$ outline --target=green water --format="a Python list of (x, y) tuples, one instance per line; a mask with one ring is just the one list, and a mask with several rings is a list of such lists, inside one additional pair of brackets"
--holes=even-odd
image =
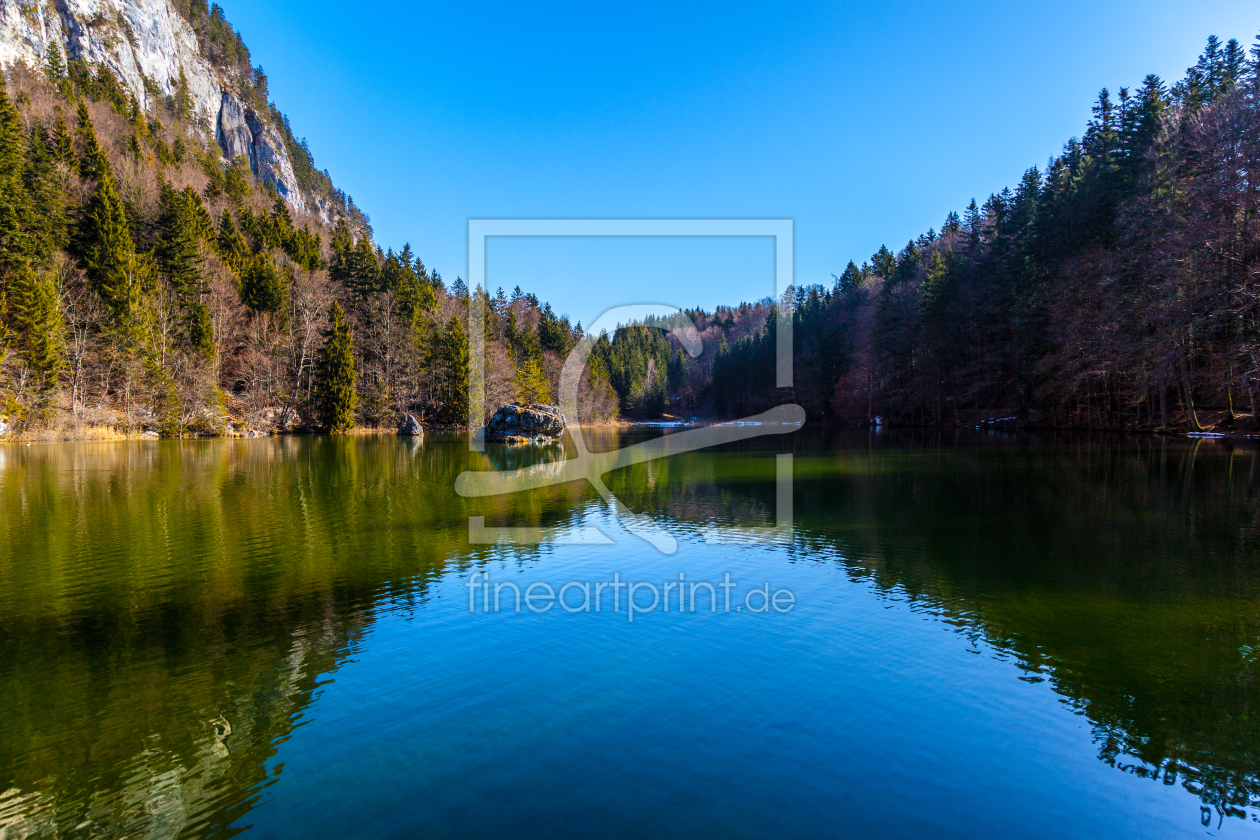
[[(806, 431), (637, 465), (605, 476), (612, 493), (677, 539), (677, 553), (664, 554), (626, 529), (589, 485), (579, 483), (488, 499), (461, 499), (452, 488), (460, 471), (517, 467), (543, 456), (498, 450), (476, 455), (457, 437), (301, 438), (0, 446), (0, 836), (208, 837), (553, 836), (1211, 836), (1260, 833), (1260, 507), (1257, 447), (1219, 441)], [(492, 583), (639, 582), (736, 580), (736, 604), (752, 586), (792, 592), (790, 611), (654, 611), (629, 618), (606, 602), (600, 612), (486, 610), (467, 585), (485, 571)], [(776, 454), (793, 454), (793, 529), (758, 542), (740, 528), (776, 522)], [(542, 545), (469, 544), (469, 516), (484, 516), (488, 527), (543, 527)], [(601, 528), (613, 545), (567, 544), (584, 528)], [(601, 431), (594, 445), (610, 448), (643, 438)]]

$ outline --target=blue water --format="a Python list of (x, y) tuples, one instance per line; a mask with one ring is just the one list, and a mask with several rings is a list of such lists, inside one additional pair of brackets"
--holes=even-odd
[[(592, 489), (577, 484), (498, 499), (459, 499), (454, 476), (524, 455), (469, 453), (462, 439), (328, 438), (72, 445), (0, 451), (0, 836), (335, 838), (424, 837), (1154, 837), (1255, 835), (1260, 829), (1260, 488), (1257, 449), (1217, 442), (862, 435), (798, 437), (679, 456), (609, 474), (616, 497), (679, 540), (671, 555), (629, 532)], [(469, 583), (544, 585), (620, 580), (660, 585), (734, 581), (729, 612), (701, 591), (696, 611), (658, 608), (634, 616), (605, 589), (598, 612), (516, 611), (511, 595), (490, 611)], [(793, 529), (756, 543), (746, 530), (776, 522), (776, 454), (794, 453)], [(469, 542), (469, 515), (494, 526), (544, 527), (541, 546)], [(791, 609), (750, 612), (747, 592), (791, 592)], [(612, 537), (611, 546), (566, 544), (592, 526)]]

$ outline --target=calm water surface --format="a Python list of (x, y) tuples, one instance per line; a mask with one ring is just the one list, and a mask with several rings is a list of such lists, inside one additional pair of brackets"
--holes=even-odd
[[(678, 538), (678, 552), (667, 556), (624, 529), (589, 485), (573, 484), (491, 499), (460, 499), (452, 487), (461, 470), (506, 468), (557, 455), (469, 451), (461, 438), (329, 437), (0, 447), (0, 836), (206, 837), (583, 836), (1171, 837), (1260, 835), (1260, 466), (1256, 447), (1212, 441), (809, 432), (642, 464), (606, 476), (613, 493)], [(735, 581), (734, 605), (753, 587), (791, 590), (796, 606), (789, 612), (718, 611), (655, 611), (628, 621), (605, 590), (601, 612), (513, 611), (508, 589), (499, 612), (469, 608), (469, 580), (483, 572), (496, 584), (632, 581)], [(795, 526), (790, 536), (755, 543), (739, 528), (774, 524), (776, 454), (793, 453)], [(486, 525), (543, 527), (543, 545), (470, 545), (468, 516), (486, 516)], [(590, 526), (613, 536), (613, 546), (566, 544)], [(641, 439), (601, 432), (596, 443), (608, 448)]]

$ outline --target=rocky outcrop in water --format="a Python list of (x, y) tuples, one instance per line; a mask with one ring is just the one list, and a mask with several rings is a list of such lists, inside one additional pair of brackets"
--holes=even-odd
[(513, 444), (542, 443), (558, 440), (566, 428), (565, 418), (557, 406), (537, 404), (521, 405), (513, 403), (499, 407), (485, 428), (485, 441)]
[(403, 436), (417, 436), (423, 434), (423, 428), (419, 421), (412, 415), (408, 414), (400, 425), (398, 431), (398, 435)]
[[(194, 31), (169, 0), (0, 0), (0, 68), (7, 70), (22, 61), (33, 69), (45, 66), (50, 45), (58, 45), (64, 58), (107, 67), (148, 113), (154, 111), (160, 97), (174, 97), (182, 75), (191, 102), (193, 118), (221, 147), (226, 158), (246, 156), (254, 173), (298, 210), (306, 208), (285, 143), (276, 128), (240, 98), (234, 80), (203, 57)], [(316, 211), (326, 217), (323, 206)]]

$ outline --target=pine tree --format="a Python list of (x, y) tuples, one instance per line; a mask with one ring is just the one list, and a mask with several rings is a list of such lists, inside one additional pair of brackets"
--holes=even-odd
[(237, 227), (231, 215), (230, 211), (225, 208), (220, 217), (216, 242), (216, 247), (221, 258), (236, 274), (238, 283), (250, 256), (250, 248)]
[(896, 260), (894, 256), (891, 252), (885, 245), (881, 245), (880, 249), (871, 257), (872, 273), (886, 280), (891, 280), (896, 264)]
[(78, 165), (76, 153), (72, 137), (62, 116), (58, 115), (53, 133), (52, 144), (56, 159), (63, 164), (71, 171), (77, 171)]
[(953, 273), (947, 260), (942, 257), (941, 250), (933, 251), (926, 273), (924, 282), (920, 294), (920, 305), (925, 321), (931, 322), (941, 320), (953, 294)]
[(1211, 101), (1220, 90), (1223, 82), (1225, 71), (1222, 51), (1218, 36), (1214, 35), (1209, 35), (1205, 49), (1194, 68), (1202, 84), (1205, 102)]
[(186, 297), (195, 297), (204, 291), (201, 270), (203, 259), (200, 248), (207, 220), (202, 217), (205, 212), (198, 195), (189, 188), (185, 191), (176, 191), (163, 180), (160, 184), (160, 213), (157, 221), (160, 234), (157, 251), (160, 268), (179, 294)]
[(286, 285), (272, 259), (265, 253), (256, 256), (249, 261), (241, 278), (241, 300), (253, 312), (277, 312), (283, 308), (286, 298)]
[(885, 290), (894, 285), (905, 283), (913, 280), (918, 270), (920, 261), (920, 249), (913, 240), (908, 242), (897, 257), (895, 269), (891, 273), (891, 277), (885, 276), (888, 281)]
[(969, 245), (973, 251), (979, 249), (983, 227), (983, 218), (973, 197), (964, 212), (962, 221), (963, 229), (967, 235)]
[(542, 349), (562, 356), (566, 354), (570, 348), (571, 338), (567, 323), (554, 315), (550, 303), (544, 305), (540, 313), (540, 319), (538, 327), (538, 339)]
[(353, 427), (357, 396), (355, 388), (356, 380), (352, 338), (340, 304), (334, 300), (329, 311), (329, 329), (324, 333), (325, 343), (318, 354), (314, 392), (316, 418), (322, 427), (331, 432), (344, 432)]
[(56, 167), (56, 153), (42, 125), (37, 123), (32, 128), (27, 151), (24, 186), (29, 202), (28, 229), (33, 259), (37, 265), (46, 265), (53, 249), (65, 249), (68, 245), (68, 218), (65, 212), (63, 180)]
[(862, 283), (863, 277), (861, 272), (851, 259), (842, 274), (836, 280), (836, 287), (835, 291), (840, 294), (848, 294), (856, 291)]
[(1226, 44), (1222, 54), (1222, 87), (1226, 90), (1231, 89), (1242, 80), (1246, 71), (1246, 54), (1240, 43), (1235, 39), (1231, 38)]
[(518, 399), (525, 404), (536, 403), (544, 404), (551, 402), (551, 388), (540, 360), (536, 355), (527, 355), (518, 361), (516, 366)]
[(469, 391), (469, 358), (467, 338), (462, 323), (453, 315), (448, 321), (439, 341), (440, 362), (442, 370), (439, 394), (438, 417), (439, 422), (451, 425), (459, 425), (467, 422)]
[(181, 66), (172, 100), (173, 108), (176, 116), (182, 118), (192, 113), (192, 101), (189, 84)]
[(59, 374), (64, 365), (64, 325), (55, 284), (51, 275), (46, 272), (38, 272), (23, 264), (12, 276), (8, 292), (8, 311), (9, 323), (16, 336), (15, 346), (34, 378), (34, 388), (45, 404), (57, 387)]
[(106, 172), (99, 182), (88, 207), (81, 233), (84, 266), (90, 283), (110, 309), (116, 325), (126, 329), (138, 311), (146, 279), (144, 267), (137, 258), (124, 206), (114, 185), (113, 178)]
[(82, 176), (100, 181), (112, 177), (109, 162), (97, 139), (87, 106), (84, 101), (80, 101), (77, 114), (79, 135), (83, 150), (79, 163), (79, 171)]
[(212, 321), (202, 298), (209, 290), (202, 274), (203, 257), (200, 244), (214, 228), (197, 192), (190, 187), (177, 192), (164, 181), (160, 185), (160, 214), (158, 220), (160, 236), (156, 250), (160, 268), (175, 294), (184, 320), (187, 346), (201, 350), (208, 357), (213, 355), (215, 348)]
[(48, 80), (55, 85), (59, 85), (62, 80), (66, 78), (66, 68), (59, 48), (57, 44), (53, 43), (48, 46), (45, 58), (45, 72)]
[(362, 235), (349, 255), (346, 275), (344, 281), (348, 289), (363, 301), (380, 290), (380, 267), (376, 251), (369, 236)]
[(29, 204), (23, 179), (26, 153), (26, 136), (20, 115), (1, 84), (0, 87), (0, 264), (16, 264), (29, 258), (31, 246), (26, 230)]

